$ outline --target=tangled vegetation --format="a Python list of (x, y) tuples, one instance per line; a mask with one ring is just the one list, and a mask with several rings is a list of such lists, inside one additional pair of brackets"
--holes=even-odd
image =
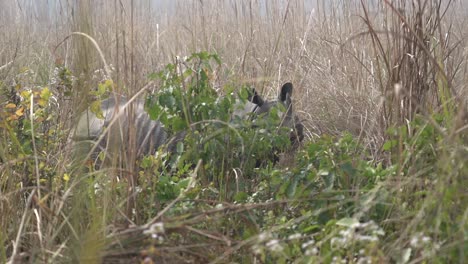
[[(381, 1), (376, 5), (362, 1), (321, 1), (312, 9), (303, 1), (288, 1), (284, 4), (256, 1), (233, 2), (219, 0), (211, 12), (206, 1), (176, 2), (178, 22), (158, 18), (165, 31), (153, 27), (152, 5), (134, 5), (133, 1), (110, 4), (115, 13), (102, 12), (100, 21), (85, 2), (74, 5), (80, 18), (70, 22), (52, 21), (52, 25), (71, 22), (73, 30), (55, 33), (54, 51), (47, 55), (38, 52), (35, 59), (26, 51), (46, 49), (17, 29), (23, 41), (8, 37), (1, 41), (4, 47), (18, 46), (18, 50), (7, 48), (0, 52), (0, 259), (3, 263), (54, 263), (58, 262), (109, 263), (465, 263), (468, 250), (468, 179), (467, 34), (457, 27), (461, 3), (449, 1), (411, 1), (411, 7), (403, 1)], [(176, 143), (172, 151), (167, 144), (152, 155), (136, 157), (131, 136), (138, 127), (127, 127), (129, 138), (125, 148), (110, 146), (91, 159), (91, 153), (77, 155), (73, 140), (76, 121), (85, 108), (90, 108), (99, 117), (100, 103), (112, 93), (145, 98), (145, 109), (152, 119), (160, 120)], [(290, 80), (295, 84), (294, 110), (304, 126), (305, 138), (298, 147), (290, 144), (290, 128), (281, 126), (281, 113), (287, 109), (275, 108), (261, 118), (234, 118), (233, 114), (239, 101), (247, 101), (252, 87), (262, 88), (263, 94), (275, 94), (279, 84)], [(16, 8), (7, 4), (0, 4), (6, 22)], [(141, 40), (143, 32), (156, 32), (156, 36), (147, 34), (149, 44)], [(118, 21), (101, 31), (105, 21)], [(28, 1), (18, 1), (19, 5), (35, 5)], [(132, 23), (126, 24), (128, 7)], [(174, 54), (192, 54), (185, 59)]]

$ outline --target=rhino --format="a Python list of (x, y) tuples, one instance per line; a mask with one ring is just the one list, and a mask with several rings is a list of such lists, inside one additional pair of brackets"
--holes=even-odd
[(242, 118), (247, 117), (254, 121), (258, 118), (263, 116), (263, 117), (279, 104), (287, 111), (282, 114), (280, 126), (290, 128), (290, 139), (291, 143), (295, 148), (304, 139), (303, 126), (298, 116), (294, 114), (291, 96), (293, 91), (293, 84), (287, 81), (282, 87), (277, 99), (275, 100), (265, 100), (254, 90), (252, 90), (248, 98), (248, 100), (244, 105), (240, 104), (239, 108), (234, 111), (233, 115)]
[[(98, 151), (105, 149), (108, 141), (112, 136), (116, 141), (112, 141), (117, 144), (121, 145), (128, 140), (128, 128), (129, 126), (128, 109), (129, 104), (127, 98), (123, 96), (111, 96), (101, 102), (102, 117), (99, 117), (88, 108), (80, 117), (74, 135), (74, 142), (81, 142), (98, 143), (96, 147)], [(151, 120), (144, 109), (144, 102), (139, 100), (134, 103), (134, 112), (135, 114), (133, 124), (136, 129), (137, 156), (152, 154), (161, 146), (167, 142), (168, 135), (161, 122), (157, 120)]]
[[(88, 108), (80, 117), (74, 133), (74, 139), (75, 143), (85, 146), (85, 150), (89, 151), (94, 148), (93, 154), (105, 149), (109, 141), (114, 143), (112, 144), (125, 145), (123, 143), (128, 141), (128, 128), (130, 125), (128, 116), (128, 100), (122, 96), (111, 96), (101, 102), (102, 113), (102, 117), (100, 118)], [(270, 111), (274, 107), (281, 103), (286, 112), (282, 113), (281, 126), (290, 128), (290, 139), (293, 146), (297, 146), (304, 138), (303, 131), (303, 126), (296, 115), (294, 115), (291, 98), (293, 89), (293, 85), (288, 82), (283, 85), (277, 99), (275, 100), (265, 100), (253, 89), (247, 101), (243, 103), (239, 100), (234, 107), (233, 117), (240, 118), (249, 118), (253, 120), (260, 118)], [(159, 120), (151, 120), (144, 108), (144, 100), (137, 100), (134, 104), (134, 120), (132, 124), (135, 128), (137, 157), (145, 155), (153, 155), (162, 145), (167, 145), (170, 152), (174, 152), (176, 148), (176, 143), (185, 137), (185, 132), (179, 133), (174, 136), (170, 137), (168, 131)]]

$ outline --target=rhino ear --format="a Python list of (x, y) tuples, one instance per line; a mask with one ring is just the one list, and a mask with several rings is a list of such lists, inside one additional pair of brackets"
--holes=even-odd
[(254, 104), (259, 105), (257, 106), (262, 106), (264, 104), (264, 100), (262, 99), (260, 95), (258, 95), (258, 94), (254, 88), (253, 88), (249, 96), (248, 100)]
[(292, 96), (293, 87), (292, 83), (288, 82), (282, 86), (280, 96), (280, 101), (284, 102), (289, 98)]

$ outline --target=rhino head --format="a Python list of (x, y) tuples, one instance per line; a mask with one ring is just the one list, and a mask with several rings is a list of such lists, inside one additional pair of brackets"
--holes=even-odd
[[(279, 153), (286, 151), (294, 151), (300, 144), (304, 137), (303, 130), (303, 126), (299, 118), (295, 115), (291, 97), (293, 90), (293, 85), (288, 82), (283, 85), (277, 98), (272, 100), (263, 99), (253, 88), (249, 93), (248, 99), (246, 103), (239, 102), (235, 107), (233, 115), (234, 119), (240, 118), (242, 120), (250, 120), (254, 129), (259, 129), (266, 128), (271, 133), (277, 133), (283, 135), (288, 134), (291, 146), (289, 147), (278, 145), (272, 149), (269, 155), (255, 158), (255, 167), (260, 167), (266, 162), (271, 161), (275, 163), (279, 161)], [(245, 158), (253, 158), (252, 157), (241, 157)]]
[(303, 126), (298, 117), (294, 113), (291, 96), (293, 91), (293, 84), (287, 81), (282, 87), (277, 99), (273, 100), (264, 100), (253, 88), (248, 98), (248, 102), (239, 109), (234, 110), (234, 115), (240, 117), (246, 116), (255, 122), (259, 118), (264, 118), (275, 108), (281, 112), (280, 114), (281, 120), (279, 126), (284, 128), (285, 127), (290, 129), (289, 136), (293, 147), (297, 147), (304, 137), (303, 130)]

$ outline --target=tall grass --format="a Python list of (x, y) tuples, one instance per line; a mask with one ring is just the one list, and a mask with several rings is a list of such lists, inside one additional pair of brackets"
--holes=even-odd
[[(47, 5), (30, 0), (0, 1), (0, 187), (0, 261), (4, 262), (131, 261), (142, 259), (177, 262), (202, 261), (250, 261), (330, 262), (334, 257), (345, 256), (348, 262), (358, 262), (359, 244), (337, 250), (330, 243), (348, 223), (342, 219), (374, 220), (387, 234), (385, 238), (362, 247), (373, 262), (464, 262), (466, 258), (468, 217), (467, 198), (468, 48), (466, 22), (468, 8), (463, 1), (395, 0), (239, 1), (219, 0), (133, 1), (49, 1)], [(162, 201), (160, 194), (140, 192), (160, 188), (155, 177), (166, 164), (155, 158), (144, 170), (137, 164), (136, 149), (129, 148), (124, 154), (110, 148), (122, 157), (100, 170), (73, 160), (70, 136), (80, 114), (96, 97), (96, 86), (112, 79), (102, 88), (132, 97), (144, 88), (152, 93), (161, 89), (159, 81), (149, 82), (148, 76), (170, 63), (178, 65), (182, 57), (201, 51), (218, 54), (223, 64), (210, 72), (210, 83), (220, 95), (226, 94), (226, 87), (255, 86), (261, 93), (275, 97), (282, 82), (291, 81), (295, 86), (295, 109), (303, 121), (308, 144), (296, 158), (256, 172), (259, 179), (242, 182), (256, 192), (244, 194), (254, 203), (234, 204), (209, 183), (185, 189), (172, 201)], [(192, 168), (178, 168), (177, 177), (190, 179), (206, 175), (208, 169), (200, 165)], [(308, 221), (314, 223), (295, 244), (286, 238), (289, 230)], [(319, 252), (311, 257), (303, 246), (306, 238), (314, 238)], [(292, 247), (279, 253), (267, 242), (277, 240)], [(227, 168), (226, 178), (244, 179), (238, 168)], [(311, 167), (329, 160), (330, 164), (311, 173)], [(165, 230), (158, 230), (158, 223), (165, 223)], [(365, 178), (371, 169), (375, 178)], [(278, 236), (265, 238), (267, 231)], [(158, 238), (148, 242), (148, 234)], [(280, 185), (288, 181), (298, 185)], [(137, 133), (132, 126), (129, 135)], [(357, 144), (347, 141), (349, 135)], [(314, 185), (319, 178), (325, 182)]]

